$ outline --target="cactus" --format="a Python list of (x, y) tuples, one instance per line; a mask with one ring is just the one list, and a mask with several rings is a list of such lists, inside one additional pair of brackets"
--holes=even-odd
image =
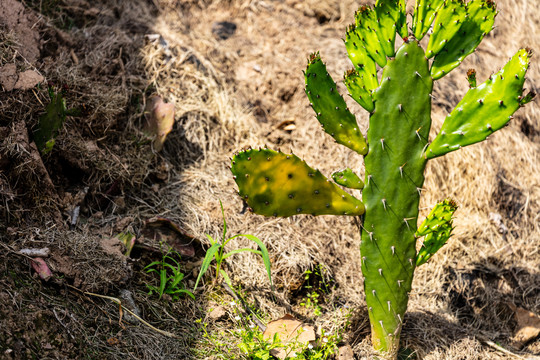
[[(453, 215), (457, 207), (453, 201), (446, 200), (436, 205), (425, 221), (418, 227), (419, 204), (427, 161), (465, 146), (479, 142), (506, 125), (516, 110), (532, 100), (534, 93), (523, 95), (523, 85), (532, 52), (528, 49), (519, 50), (501, 70), (478, 86), (474, 69), (468, 72), (469, 91), (445, 120), (440, 131), (430, 143), (429, 136), (431, 125), (431, 100), (434, 80), (438, 80), (458, 66), (479, 44), (484, 36), (492, 29), (497, 10), (492, 0), (417, 0), (414, 13), (411, 34), (407, 34), (404, 0), (377, 0), (374, 8), (363, 6), (355, 13), (355, 23), (348, 27), (344, 43), (354, 68), (345, 73), (344, 82), (352, 98), (371, 114), (366, 139), (360, 132), (355, 117), (347, 107), (318, 52), (310, 55), (305, 73), (306, 94), (324, 130), (339, 143), (364, 156), (365, 178), (364, 183), (348, 168), (331, 175), (336, 184), (362, 191), (362, 200), (354, 198), (297, 157), (266, 149), (240, 151), (233, 157), (231, 168), (242, 197), (255, 213), (270, 216), (289, 216), (302, 213), (317, 215), (328, 214), (361, 216), (361, 266), (374, 347), (383, 358), (396, 359), (400, 334), (415, 268), (427, 262), (450, 238), (453, 228)], [(433, 24), (433, 30), (426, 51), (418, 44)], [(396, 33), (403, 37), (403, 44), (395, 51)], [(416, 244), (420, 237), (424, 238), (420, 250), (416, 252)], [(377, 77), (377, 65), (383, 68), (381, 77)]]

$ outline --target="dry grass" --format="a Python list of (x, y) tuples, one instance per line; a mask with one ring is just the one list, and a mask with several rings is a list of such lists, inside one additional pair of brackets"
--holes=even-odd
[[(75, 157), (73, 163), (81, 162), (89, 170), (84, 182), (96, 184), (86, 215), (96, 214), (100, 195), (125, 201), (125, 207), (106, 207), (104, 216), (84, 226), (102, 236), (114, 234), (116, 222), (129, 216), (131, 226), (138, 229), (146, 218), (158, 215), (168, 217), (205, 242), (204, 234), (218, 235), (222, 221), (218, 200), (223, 202), (230, 232), (255, 234), (267, 244), (272, 260), (272, 272), (277, 289), (276, 302), (271, 298), (266, 274), (259, 258), (249, 253), (230, 258), (227, 269), (234, 283), (241, 284), (248, 297), (271, 319), (288, 312), (306, 314), (293, 295), (306, 270), (322, 264), (338, 286), (327, 297), (322, 316), (310, 320), (327, 328), (344, 306), (358, 308), (346, 337), (360, 359), (371, 355), (358, 258), (359, 232), (351, 218), (296, 216), (286, 219), (269, 219), (239, 212), (243, 208), (228, 168), (230, 155), (242, 147), (263, 145), (293, 152), (326, 174), (346, 165), (363, 173), (362, 159), (336, 144), (320, 130), (303, 92), (303, 70), (308, 53), (319, 50), (335, 80), (350, 66), (340, 39), (359, 1), (217, 1), (194, 2), (158, 1), (159, 12), (150, 5), (120, 1), (114, 6), (101, 5), (103, 17), (96, 17), (87, 27), (70, 33), (84, 48), (78, 53), (78, 65), (65, 52), (56, 54), (58, 64), (46, 65), (47, 77), (77, 86), (69, 99), (74, 104), (89, 103), (91, 110), (84, 127), (72, 120), (58, 142), (59, 149)], [(424, 359), (510, 359), (509, 355), (485, 345), (486, 338), (509, 348), (514, 325), (508, 301), (540, 314), (540, 145), (540, 108), (537, 101), (518, 111), (511, 125), (484, 142), (429, 162), (421, 205), (423, 215), (441, 198), (450, 197), (458, 202), (455, 236), (430, 262), (417, 270), (402, 342)], [(467, 91), (466, 70), (474, 66), (480, 81), (499, 69), (514, 52), (525, 46), (540, 50), (540, 28), (536, 3), (525, 0), (498, 0), (497, 28), (461, 66), (436, 84), (433, 108), (434, 133), (440, 128), (443, 118)], [(134, 325), (122, 330), (96, 319), (97, 329), (121, 331), (125, 346), (114, 349), (103, 345), (104, 335), (91, 346), (97, 354), (144, 359), (188, 356), (187, 347), (199, 348), (199, 355), (211, 350), (207, 342), (193, 342), (197, 335), (183, 337), (182, 345)], [(175, 304), (152, 303), (141, 291), (141, 281), (133, 280), (137, 301), (144, 308), (145, 316), (160, 327), (178, 333), (195, 328), (194, 319), (204, 316), (209, 300), (219, 303), (228, 297), (208, 288), (196, 305), (186, 301)], [(161, 154), (154, 156), (132, 140), (140, 138), (142, 104), (152, 91), (176, 105), (177, 123)], [(217, 40), (210, 31), (213, 21), (232, 20), (239, 26), (235, 34), (227, 40)], [(535, 89), (540, 75), (540, 63), (535, 55), (525, 87)], [(290, 133), (276, 129), (279, 122), (293, 118), (297, 129)], [(367, 125), (367, 114), (350, 101), (363, 131)], [(502, 235), (489, 213), (499, 213), (508, 231)], [(121, 193), (108, 196), (107, 187), (117, 179), (122, 179)], [(94, 304), (116, 320), (112, 306), (94, 299)], [(538, 339), (523, 350), (524, 354), (540, 354)], [(77, 307), (77, 316), (98, 311), (94, 306)], [(218, 323), (209, 326), (217, 334), (231, 323)], [(166, 181), (155, 181), (155, 173), (165, 167)], [(125, 12), (117, 23), (112, 22), (115, 7)], [(89, 139), (99, 146), (95, 154), (86, 150)], [(246, 240), (231, 241), (231, 248), (249, 245)], [(71, 251), (83, 244), (61, 243)], [(30, 124), (35, 118), (30, 111), (26, 115)], [(102, 291), (112, 288), (101, 283)]]

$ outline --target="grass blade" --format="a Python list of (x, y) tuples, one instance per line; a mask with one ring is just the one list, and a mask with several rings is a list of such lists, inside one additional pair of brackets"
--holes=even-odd
[(250, 252), (261, 255), (262, 257), (262, 253), (261, 251), (249, 248), (241, 248), (243, 249), (239, 249), (233, 250), (223, 256), (222, 260), (223, 260), (237, 253), (243, 252), (245, 251)]
[(236, 235), (238, 236), (242, 236), (254, 242), (258, 245), (261, 250), (261, 254), (269, 279), (272, 291), (274, 291), (274, 286), (272, 282), (271, 273), (271, 265), (267, 248), (266, 247), (262, 242), (261, 240), (256, 237), (252, 235), (247, 234), (244, 234), (240, 235)]
[(200, 272), (197, 278), (193, 291), (195, 291), (202, 276), (208, 269), (212, 260), (213, 259), (215, 254), (220, 248), (220, 244), (216, 243), (214, 243), (207, 251), (202, 263)]

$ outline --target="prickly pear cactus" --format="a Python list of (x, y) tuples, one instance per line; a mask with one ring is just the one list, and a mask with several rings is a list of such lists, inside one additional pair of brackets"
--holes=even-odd
[[(270, 216), (290, 216), (296, 214), (310, 214), (361, 215), (361, 264), (374, 348), (385, 358), (395, 360), (415, 268), (427, 262), (448, 240), (451, 235), (456, 204), (449, 199), (438, 204), (418, 228), (418, 209), (427, 161), (465, 146), (479, 142), (506, 125), (514, 112), (535, 97), (532, 93), (523, 96), (524, 79), (532, 52), (527, 49), (519, 50), (501, 70), (478, 86), (474, 69), (468, 72), (469, 91), (447, 117), (440, 131), (430, 143), (429, 136), (431, 125), (431, 101), (433, 83), (460, 65), (464, 58), (473, 52), (492, 27), (497, 13), (494, 1), (488, 0), (417, 0), (409, 34), (404, 0), (378, 0), (374, 7), (363, 6), (355, 13), (355, 23), (348, 27), (344, 42), (353, 68), (345, 73), (344, 82), (352, 98), (370, 113), (369, 128), (365, 137), (361, 134), (354, 115), (347, 107), (319, 54), (314, 52), (309, 58), (305, 76), (307, 96), (323, 129), (339, 143), (364, 156), (365, 174), (364, 183), (348, 168), (332, 174), (333, 183), (294, 155), (265, 149), (241, 151), (232, 159), (232, 171), (241, 196), (255, 213)], [(356, 199), (336, 185), (362, 190), (362, 200)], [(418, 43), (433, 28), (426, 51)], [(402, 37), (401, 45), (395, 50), (396, 34)], [(416, 242), (423, 236), (423, 243), (417, 253)], [(378, 75), (377, 66), (382, 67), (382, 73)]]

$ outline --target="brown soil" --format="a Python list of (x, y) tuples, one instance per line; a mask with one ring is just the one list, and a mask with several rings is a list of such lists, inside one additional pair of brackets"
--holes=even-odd
[[(273, 297), (261, 260), (248, 252), (227, 259), (226, 271), (243, 293), (270, 320), (290, 314), (327, 331), (337, 331), (336, 321), (346, 309), (355, 309), (343, 336), (358, 360), (372, 357), (358, 256), (359, 238), (357, 226), (350, 218), (297, 216), (286, 219), (268, 219), (244, 212), (227, 165), (233, 152), (246, 146), (263, 146), (292, 151), (326, 174), (345, 165), (363, 173), (362, 159), (337, 145), (320, 130), (303, 91), (303, 70), (309, 53), (319, 50), (335, 80), (350, 66), (341, 37), (362, 1), (162, 0), (95, 0), (0, 0), (0, 177), (0, 358), (13, 359), (121, 359), (178, 359), (221, 358), (202, 336), (203, 323), (209, 322), (207, 331), (224, 341), (220, 333), (235, 326), (229, 310), (211, 315), (217, 305), (222, 311), (232, 299), (221, 287), (213, 288), (209, 276), (196, 293), (196, 300), (149, 297), (146, 285), (155, 280), (142, 269), (152, 261), (161, 260), (161, 243), (167, 242), (181, 253), (186, 286), (193, 287), (203, 251), (210, 244), (205, 234), (219, 238), (223, 222), (218, 200), (222, 200), (229, 233), (254, 234), (269, 248), (276, 293)], [(441, 198), (450, 197), (458, 202), (455, 236), (428, 264), (418, 269), (402, 336), (402, 345), (416, 353), (418, 359), (531, 359), (540, 357), (540, 341), (537, 336), (522, 342), (517, 308), (540, 315), (540, 108), (537, 100), (517, 112), (509, 127), (482, 143), (429, 162), (421, 208), (424, 215)], [(540, 11), (532, 0), (498, 0), (497, 27), (461, 66), (436, 84), (433, 105), (434, 134), (467, 89), (466, 70), (474, 66), (480, 81), (499, 69), (520, 46), (540, 49)], [(49, 100), (47, 85), (65, 96), (67, 108), (76, 110), (76, 116), (68, 116), (51, 153), (41, 156), (32, 138), (39, 118)], [(146, 102), (156, 94), (175, 106), (175, 126), (158, 154), (144, 133)], [(47, 247), (51, 254), (44, 258), (54, 277), (42, 281), (31, 267), (31, 258), (17, 251)], [(300, 305), (312, 286), (320, 287), (321, 316)], [(538, 91), (540, 63), (534, 56), (525, 87)], [(129, 230), (139, 240), (129, 257), (124, 256), (127, 248), (115, 235)], [(364, 132), (368, 114), (347, 98)], [(221, 356), (242, 358), (233, 339)], [(155, 330), (122, 309), (110, 298), (117, 298)], [(253, 245), (240, 237), (230, 242), (230, 249)], [(312, 269), (322, 275), (305, 281), (305, 271)]]

